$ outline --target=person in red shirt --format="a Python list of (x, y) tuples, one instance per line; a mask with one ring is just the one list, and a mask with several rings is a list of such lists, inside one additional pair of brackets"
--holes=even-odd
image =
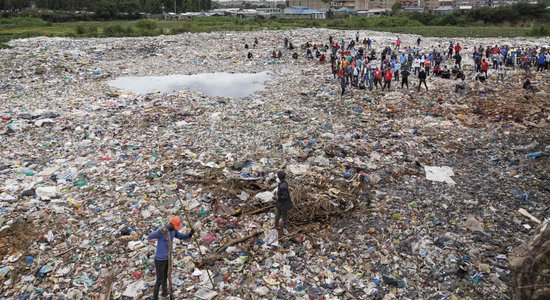
[(344, 73), (343, 69), (339, 69), (337, 73), (338, 78), (340, 78), (344, 77)]
[(428, 59), (426, 59), (424, 63), (425, 73), (426, 71), (427, 76), (429, 76), (430, 72), (431, 65), (431, 61)]
[(382, 88), (382, 72), (376, 66), (376, 69), (374, 71), (374, 83), (376, 88), (378, 88), (378, 85), (379, 83)]
[(458, 42), (454, 48), (456, 54), (460, 54), (458, 53), (460, 52), (462, 48)]
[(387, 71), (386, 72), (384, 78), (385, 82), (384, 83), (384, 87), (383, 85), (382, 92), (386, 87), (386, 86), (388, 87), (388, 91), (390, 91), (391, 87), (391, 83), (393, 76), (393, 75), (389, 68), (385, 70)]
[(484, 58), (481, 65), (481, 72), (485, 73), (485, 77), (488, 78), (488, 77), (487, 73), (489, 64)]

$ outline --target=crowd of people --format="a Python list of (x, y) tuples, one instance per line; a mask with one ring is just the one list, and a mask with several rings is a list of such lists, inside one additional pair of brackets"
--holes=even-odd
[[(356, 89), (390, 91), (392, 87), (392, 81), (400, 89), (409, 89), (410, 78), (414, 76), (418, 81), (415, 87), (419, 93), (422, 89), (429, 90), (427, 80), (433, 77), (457, 81), (455, 85), (455, 92), (465, 92), (468, 88), (467, 78), (484, 83), (492, 77), (498, 82), (506, 80), (508, 75), (508, 71), (519, 68), (530, 74), (535, 66), (538, 73), (550, 70), (550, 54), (547, 48), (541, 47), (523, 47), (519, 48), (508, 45), (474, 46), (470, 53), (465, 53), (460, 43), (451, 40), (448, 44), (440, 44), (435, 47), (422, 47), (422, 40), (419, 36), (414, 45), (403, 47), (402, 42), (399, 37), (390, 45), (383, 45), (377, 49), (374, 45), (374, 41), (367, 37), (361, 41), (358, 31), (354, 38), (347, 42), (342, 38), (338, 41), (330, 35), (327, 43), (318, 44), (307, 42), (300, 46), (299, 50), (286, 37), (284, 41), (284, 49), (293, 52), (292, 58), (296, 60), (301, 56), (296, 51), (305, 51), (304, 57), (309, 60), (318, 60), (321, 64), (329, 61), (334, 79), (339, 79), (342, 98), (346, 91)], [(473, 69), (463, 70), (463, 59), (472, 59)], [(282, 59), (282, 51), (272, 50), (271, 59)], [(247, 58), (252, 59), (252, 55), (250, 51)]]

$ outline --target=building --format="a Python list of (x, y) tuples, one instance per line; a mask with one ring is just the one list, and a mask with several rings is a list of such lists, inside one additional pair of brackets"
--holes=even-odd
[(381, 16), (387, 14), (391, 12), (391, 10), (387, 9), (372, 9), (368, 10), (358, 11), (358, 16), (371, 17), (376, 17)]
[(369, 0), (356, 0), (355, 3), (355, 9), (358, 11), (367, 11), (368, 9), (368, 3), (371, 1)]
[(424, 7), (420, 6), (418, 7), (410, 7), (402, 8), (401, 11), (406, 12), (413, 12), (422, 13), (426, 12), (426, 9)]
[[(336, 10), (341, 8), (345, 8), (356, 11), (365, 11), (373, 9), (386, 9), (390, 10), (392, 5), (394, 4), (396, 0), (333, 0), (325, 2), (318, 0), (287, 0), (287, 6), (300, 6), (307, 7), (311, 9), (319, 10), (324, 9), (329, 9)], [(409, 0), (412, 1), (419, 1), (417, 0)]]
[(431, 11), (439, 7), (440, 5), (439, 0), (421, 0), (420, 2), (420, 6), (424, 7), (427, 10)]
[(257, 11), (260, 12), (269, 14), (275, 16), (283, 14), (283, 9), (279, 8), (256, 8)]
[(439, 0), (439, 7), (456, 7), (457, 0)]
[(420, 0), (401, 0), (400, 3), (402, 8), (413, 8), (420, 7)]
[(455, 10), (454, 6), (441, 6), (435, 9), (434, 8), (434, 13), (442, 15), (445, 15), (452, 14)]
[(314, 18), (320, 16), (319, 12), (318, 10), (314, 10), (304, 6), (288, 6), (283, 9), (283, 17), (300, 18)]
[(318, 10), (323, 8), (326, 9), (330, 8), (330, 4), (324, 2), (320, 0), (290, 0), (286, 2), (286, 6), (289, 7), (306, 7), (312, 9)]
[(459, 7), (469, 7), (467, 6), (473, 7), (477, 7), (488, 6), (489, 2), (486, 0), (456, 0), (456, 6)]
[(354, 10), (356, 6), (356, 0), (332, 0), (334, 1), (330, 1), (330, 8), (334, 9), (345, 8)]
[(335, 9), (331, 11), (331, 13), (332, 17), (337, 18), (345, 18), (358, 15), (356, 10), (345, 7), (340, 7), (342, 8)]
[[(391, 10), (392, 5), (397, 1), (395, 0), (370, 0), (366, 1), (366, 9), (364, 10), (381, 9), (386, 9)], [(356, 10), (363, 10), (361, 6), (361, 9), (356, 8)], [(361, 0), (357, 1), (355, 2), (361, 2)]]

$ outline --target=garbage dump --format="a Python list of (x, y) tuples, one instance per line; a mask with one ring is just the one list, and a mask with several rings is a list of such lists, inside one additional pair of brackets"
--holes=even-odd
[[(527, 242), (550, 217), (550, 77), (548, 71), (509, 69), (504, 80), (497, 82), (495, 69), (484, 82), (475, 81), (474, 62), (468, 57), (474, 46), (509, 43), (512, 47), (535, 47), (550, 44), (548, 39), (509, 38), (458, 39), (464, 52), (463, 65), (469, 85), (463, 92), (455, 92), (456, 80), (428, 76), (427, 90), (417, 91), (417, 79), (411, 77), (411, 88), (390, 87), (389, 91), (353, 89), (340, 97), (340, 83), (331, 72), (330, 64), (306, 57), (306, 43), (326, 45), (330, 36), (347, 41), (355, 37), (356, 31), (302, 29), (281, 31), (191, 33), (172, 36), (97, 39), (35, 38), (10, 41), (11, 49), (0, 50), (0, 264), (0, 299), (146, 299), (152, 295), (156, 279), (155, 246), (147, 236), (173, 216), (180, 216), (183, 234), (195, 230), (191, 239), (173, 241), (170, 275), (174, 299), (510, 299), (526, 295), (517, 285), (544, 283), (544, 273), (532, 280), (513, 279), (527, 268), (511, 264), (513, 249)], [(208, 94), (185, 84), (174, 88), (126, 90), (111, 85), (113, 80), (131, 77), (185, 76), (217, 73), (268, 74), (268, 78), (248, 82), (256, 88), (245, 94)], [(278, 186), (277, 171), (285, 171), (292, 201), (287, 231), (274, 229)], [(396, 34), (360, 30), (361, 40), (368, 37), (377, 51), (393, 43)], [(428, 49), (449, 43), (449, 39), (423, 37), (420, 47)], [(401, 47), (414, 47), (418, 36), (400, 34)], [(227, 88), (232, 92), (247, 85), (246, 80)], [(297, 49), (285, 49), (284, 38), (288, 38)], [(535, 292), (542, 299), (548, 288)], [(223, 79), (205, 76), (202, 81)], [(530, 89), (521, 87), (530, 78)]]

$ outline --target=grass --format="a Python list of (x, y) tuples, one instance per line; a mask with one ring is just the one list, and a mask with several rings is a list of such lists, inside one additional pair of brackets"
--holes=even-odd
[(424, 26), (418, 22), (404, 17), (366, 18), (356, 18), (323, 20), (303, 19), (256, 19), (244, 20), (235, 18), (217, 17), (208, 17), (182, 21), (153, 21), (149, 20), (127, 21), (107, 21), (103, 22), (95, 21), (56, 23), (51, 23), (35, 18), (17, 17), (13, 18), (0, 19), (0, 48), (7, 47), (6, 42), (12, 39), (38, 36), (61, 37), (127, 37), (165, 35), (187, 32), (240, 31), (267, 30), (283, 30), (312, 27), (316, 27), (340, 29), (364, 29), (438, 37), (511, 37), (537, 35), (544, 35), (546, 26), (540, 25), (533, 29), (528, 27), (468, 26)]

